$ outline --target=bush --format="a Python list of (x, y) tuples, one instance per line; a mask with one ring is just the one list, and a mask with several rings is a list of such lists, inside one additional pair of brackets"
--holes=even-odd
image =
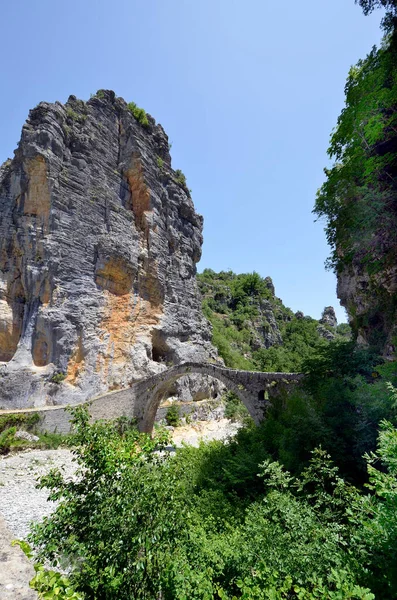
[(54, 513), (35, 526), (31, 537), (40, 560), (45, 558), (54, 563), (62, 557), (70, 562), (70, 585), (76, 594), (84, 593), (87, 599), (102, 598), (109, 600), (151, 599), (178, 600), (190, 599), (261, 600), (272, 598), (358, 598), (370, 600), (374, 597), (365, 586), (376, 545), (370, 546), (363, 541), (362, 529), (367, 517), (366, 498), (340, 478), (328, 455), (322, 450), (316, 451), (301, 477), (295, 478), (276, 462), (266, 459), (257, 464), (250, 479), (255, 480), (256, 490), (251, 496), (240, 476), (245, 463), (252, 460), (252, 429), (239, 437), (238, 441), (225, 446), (218, 442), (179, 449), (171, 460), (164, 450), (169, 440), (160, 430), (153, 439), (132, 429), (121, 434), (113, 424), (97, 422), (89, 426), (89, 414), (84, 406), (73, 411), (73, 424), (78, 445), (74, 451), (79, 467), (79, 480), (65, 481), (59, 471), (53, 471), (41, 481), (40, 487), (50, 487), (50, 499), (60, 501)]
[(139, 108), (134, 102), (131, 102), (127, 104), (128, 109), (134, 117), (143, 127), (148, 128), (149, 126), (149, 122), (145, 111), (143, 108)]
[(66, 376), (65, 373), (59, 372), (58, 372), (51, 377), (51, 382), (59, 384), (60, 383), (65, 380)]
[(0, 416), (0, 432), (4, 431), (6, 428), (14, 426), (20, 426), (22, 425), (25, 429), (30, 430), (40, 421), (40, 415), (37, 413), (11, 413)]
[(14, 438), (14, 436), (16, 432), (16, 427), (11, 427), (9, 428), (4, 430), (0, 435), (0, 454), (5, 455), (3, 454), (8, 454), (11, 448)]
[[(33, 565), (36, 573), (30, 583), (30, 587), (34, 590), (38, 592), (40, 600), (84, 600), (83, 595), (76, 592), (72, 587), (68, 578), (56, 571), (47, 569), (44, 565), (37, 563)], [(18, 545), (22, 550), (28, 559), (32, 559), (34, 555), (30, 546), (26, 541), (16, 540), (12, 540), (12, 546)]]
[(66, 114), (68, 118), (78, 123), (83, 124), (87, 119), (87, 115), (85, 114), (81, 114), (74, 111), (71, 107), (67, 107), (66, 110)]
[[(55, 449), (61, 446), (70, 444), (71, 436), (65, 434), (45, 432), (37, 432), (35, 427), (40, 421), (40, 415), (37, 413), (13, 413), (0, 416), (0, 453), (7, 453), (11, 450), (22, 450), (28, 448)], [(18, 428), (35, 433), (40, 437), (38, 441), (29, 441), (13, 437)]]
[(176, 427), (180, 425), (180, 410), (178, 406), (174, 404), (168, 408), (168, 409), (165, 416), (165, 419), (168, 426), (172, 426)]
[(100, 89), (94, 94), (90, 94), (90, 98), (96, 98), (103, 99), (105, 96), (104, 90)]
[(187, 188), (187, 183), (186, 178), (183, 172), (179, 169), (178, 169), (176, 170), (175, 171), (175, 181), (179, 184), (183, 186), (185, 188)]
[(238, 421), (243, 422), (249, 415), (248, 410), (235, 393), (231, 391), (228, 391), (223, 398), (225, 402), (225, 417), (233, 421)]

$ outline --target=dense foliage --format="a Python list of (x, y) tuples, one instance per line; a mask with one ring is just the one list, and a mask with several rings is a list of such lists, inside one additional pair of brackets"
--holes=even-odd
[[(235, 440), (226, 445), (216, 442), (182, 448), (170, 457), (166, 451), (167, 435), (160, 430), (151, 438), (134, 430), (121, 428), (116, 424), (88, 423), (88, 414), (81, 408), (74, 411), (75, 455), (80, 467), (77, 480), (65, 481), (59, 471), (52, 471), (40, 484), (51, 488), (50, 498), (60, 501), (56, 512), (35, 528), (32, 539), (41, 557), (70, 568), (69, 594), (84, 595), (84, 599), (229, 599), (336, 598), (367, 599), (397, 597), (397, 582), (394, 569), (397, 525), (397, 432), (391, 421), (382, 421), (377, 452), (373, 437), (367, 444), (365, 429), (388, 413), (393, 421), (397, 405), (397, 393), (393, 387), (390, 400), (381, 374), (377, 383), (365, 383), (363, 379), (356, 389), (356, 408), (365, 413), (363, 417), (356, 417), (356, 440), (367, 450), (366, 463), (369, 467), (370, 493), (362, 491), (342, 478), (331, 458), (341, 459), (337, 445), (320, 425), (315, 438), (305, 442), (306, 456), (301, 455), (300, 467), (291, 463), (289, 472), (282, 465), (294, 452), (292, 437), (300, 435), (296, 448), (313, 425), (313, 414), (330, 429), (334, 415), (308, 398), (309, 392), (293, 399), (287, 407), (287, 417), (280, 419), (280, 406), (263, 426), (242, 429)], [(337, 359), (330, 357), (336, 379), (344, 377), (348, 387), (355, 377), (339, 367)], [(365, 399), (358, 407), (358, 398), (375, 386), (378, 406), (372, 409)], [(340, 418), (333, 430), (342, 429), (346, 438), (351, 424)], [(325, 390), (322, 402), (325, 406), (332, 401), (336, 389)], [(314, 374), (310, 386), (321, 389), (323, 382)], [(45, 574), (40, 570), (40, 590), (45, 589)], [(319, 442), (330, 445), (331, 452), (315, 446)], [(312, 416), (306, 427), (302, 426), (308, 414)], [(278, 447), (282, 434), (285, 442)]]
[(338, 119), (337, 126), (332, 136), (328, 153), (335, 161), (334, 165), (325, 171), (327, 178), (318, 194), (315, 210), (320, 217), (326, 216), (326, 235), (333, 252), (329, 264), (338, 271), (351, 264), (354, 258), (359, 259), (369, 274), (374, 274), (394, 260), (394, 252), (396, 241), (395, 215), (397, 174), (396, 152), (397, 148), (397, 74), (395, 57), (386, 39), (381, 49), (373, 48), (365, 60), (361, 60), (350, 70), (345, 89), (346, 95), (346, 105)]
[(345, 106), (340, 115), (332, 135), (328, 153), (334, 164), (325, 170), (326, 179), (318, 193), (314, 211), (321, 218), (325, 218), (325, 230), (332, 252), (327, 264), (337, 272), (345, 283), (351, 283), (345, 299), (354, 333), (362, 333), (369, 343), (383, 349), (387, 346), (397, 346), (391, 334), (397, 316), (397, 297), (394, 286), (389, 283), (395, 279), (395, 260), (397, 245), (397, 6), (396, 0), (358, 0), (364, 12), (368, 14), (378, 7), (386, 9), (382, 24), (386, 34), (380, 48), (374, 47), (364, 60), (360, 60), (350, 69), (345, 88)]
[[(270, 277), (262, 278), (258, 273), (236, 274), (231, 271), (216, 273), (210, 269), (205, 269), (198, 277), (199, 286), (203, 297), (203, 312), (212, 325), (213, 335), (212, 342), (217, 348), (226, 365), (233, 368), (252, 370), (293, 372), (301, 370), (305, 359), (315, 355), (327, 343), (319, 332), (319, 322), (300, 313), (294, 314), (292, 310), (284, 306), (281, 300), (275, 296), (273, 284)], [(350, 330), (347, 324), (342, 324), (334, 331), (331, 326), (320, 326), (332, 335), (342, 338), (350, 337)]]

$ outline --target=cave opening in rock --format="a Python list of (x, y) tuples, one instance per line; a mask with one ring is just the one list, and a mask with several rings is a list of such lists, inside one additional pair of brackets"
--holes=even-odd
[(164, 339), (162, 335), (158, 330), (154, 329), (152, 332), (152, 360), (160, 363), (164, 363), (168, 362), (169, 358), (169, 348)]
[(10, 303), (6, 300), (0, 299), (0, 362), (9, 362), (13, 357), (15, 353), (21, 336), (25, 303), (25, 298), (22, 296), (13, 297)]

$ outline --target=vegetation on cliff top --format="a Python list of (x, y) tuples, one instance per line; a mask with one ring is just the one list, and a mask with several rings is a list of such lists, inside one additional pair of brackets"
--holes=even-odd
[[(199, 288), (203, 298), (203, 312), (212, 325), (213, 335), (212, 341), (227, 366), (234, 368), (252, 370), (293, 372), (302, 370), (304, 361), (318, 353), (327, 343), (318, 330), (320, 322), (300, 313), (294, 314), (292, 310), (284, 306), (281, 300), (275, 296), (273, 283), (270, 277), (263, 278), (256, 273), (236, 274), (231, 271), (216, 273), (210, 269), (205, 269), (198, 277)], [(335, 328), (325, 324), (320, 327), (332, 337), (343, 338), (349, 335), (349, 327), (345, 324)]]
[(126, 105), (131, 113), (140, 124), (144, 127), (148, 128), (149, 126), (149, 122), (147, 116), (147, 115), (144, 109), (137, 106), (135, 102), (131, 102)]
[(318, 194), (315, 210), (319, 217), (326, 216), (326, 237), (333, 251), (328, 264), (338, 272), (358, 257), (369, 274), (375, 273), (394, 260), (397, 241), (395, 207), (397, 199), (397, 164), (396, 160), (397, 144), (397, 64), (396, 57), (390, 46), (390, 39), (386, 39), (380, 48), (374, 47), (365, 59), (360, 61), (350, 70), (345, 89), (346, 95), (346, 105), (338, 119), (337, 126), (332, 136), (328, 153), (335, 161), (333, 167), (325, 170), (326, 180)]
[[(364, 332), (367, 341), (383, 350), (387, 338), (390, 345), (396, 345), (390, 334), (397, 316), (397, 297), (394, 287), (397, 239), (397, 4), (394, 0), (359, 0), (366, 15), (379, 5), (387, 9), (383, 24), (386, 34), (380, 48), (373, 47), (370, 53), (350, 69), (345, 88), (346, 100), (331, 139), (328, 154), (334, 161), (333, 167), (325, 169), (326, 179), (318, 193), (314, 211), (321, 218), (325, 218), (325, 232), (332, 251), (327, 266), (339, 274), (343, 273), (352, 283), (355, 295), (361, 298), (356, 301), (354, 297), (346, 299), (353, 330)], [(361, 281), (354, 282), (356, 275)]]

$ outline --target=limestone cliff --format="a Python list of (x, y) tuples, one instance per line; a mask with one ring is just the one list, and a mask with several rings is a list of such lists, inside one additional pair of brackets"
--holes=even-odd
[[(375, 273), (370, 273), (358, 255), (349, 267), (342, 270), (338, 275), (337, 293), (342, 305), (346, 308), (352, 328), (357, 338), (358, 343), (366, 346), (370, 345), (382, 352), (386, 359), (394, 359), (397, 346), (397, 269), (395, 264), (389, 265), (384, 265), (380, 262), (380, 269)], [(389, 250), (396, 256), (397, 246)]]
[(0, 405), (6, 407), (70, 402), (83, 400), (110, 389), (122, 388), (145, 375), (160, 371), (166, 364), (190, 360), (207, 360), (215, 355), (210, 342), (210, 329), (202, 314), (196, 282), (196, 266), (201, 254), (203, 220), (195, 211), (183, 177), (172, 169), (167, 135), (149, 115), (137, 119), (130, 107), (112, 92), (102, 90), (87, 102), (70, 97), (66, 104), (43, 102), (31, 110), (13, 160), (8, 160), (0, 169)]

